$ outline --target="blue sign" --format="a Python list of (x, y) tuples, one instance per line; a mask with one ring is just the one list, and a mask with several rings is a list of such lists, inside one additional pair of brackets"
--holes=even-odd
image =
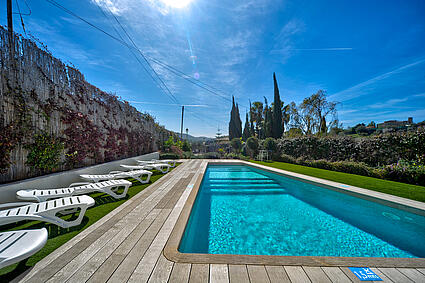
[(382, 279), (369, 268), (367, 267), (349, 267), (349, 268), (360, 280), (361, 281), (382, 281)]

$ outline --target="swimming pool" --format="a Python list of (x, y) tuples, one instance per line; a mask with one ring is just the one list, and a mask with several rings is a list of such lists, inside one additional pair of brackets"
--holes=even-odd
[(349, 195), (245, 165), (209, 165), (204, 176), (178, 249), (182, 253), (252, 255), (307, 256), (350, 257), (385, 257), (406, 258), (425, 257), (425, 217)]

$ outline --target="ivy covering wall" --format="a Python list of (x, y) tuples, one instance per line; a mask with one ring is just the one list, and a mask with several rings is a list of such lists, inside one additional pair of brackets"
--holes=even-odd
[(87, 82), (82, 73), (73, 67), (66, 65), (47, 51), (41, 49), (33, 42), (18, 35), (14, 36), (14, 59), (10, 55), (7, 30), (0, 26), (0, 170), (0, 182), (12, 181), (54, 172), (145, 154), (156, 150), (159, 137), (166, 138), (169, 132), (155, 123), (150, 115), (141, 113), (124, 101), (119, 100), (117, 96), (105, 92)]

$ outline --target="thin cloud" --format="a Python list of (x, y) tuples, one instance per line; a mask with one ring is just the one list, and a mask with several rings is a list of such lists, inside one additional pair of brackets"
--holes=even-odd
[(197, 104), (181, 104), (163, 103), (148, 102), (138, 101), (128, 101), (129, 103), (138, 104), (158, 105), (169, 106), (175, 106), (196, 107), (200, 107), (207, 108), (211, 107), (209, 105)]
[(391, 99), (385, 102), (381, 103), (377, 103), (369, 106), (371, 108), (379, 109), (382, 108), (388, 108), (393, 107), (397, 104), (407, 101), (410, 98), (406, 97), (405, 98), (397, 99)]
[(335, 48), (295, 48), (291, 50), (300, 51), (345, 51), (354, 50), (354, 48), (348, 47), (339, 47)]
[(421, 64), (425, 62), (425, 59), (421, 59), (409, 64), (402, 66), (391, 71), (372, 78), (334, 94), (329, 96), (329, 100), (335, 100), (344, 101), (366, 95), (370, 93), (367, 91), (362, 91), (362, 88), (369, 87), (385, 79), (389, 78), (406, 70)]

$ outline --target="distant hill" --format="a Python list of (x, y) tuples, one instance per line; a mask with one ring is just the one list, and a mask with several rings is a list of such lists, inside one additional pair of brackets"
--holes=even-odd
[[(184, 140), (188, 139), (189, 142), (204, 142), (214, 140), (214, 138), (204, 137), (196, 137), (183, 133), (183, 138)], [(179, 137), (180, 137), (180, 133), (176, 133)]]

